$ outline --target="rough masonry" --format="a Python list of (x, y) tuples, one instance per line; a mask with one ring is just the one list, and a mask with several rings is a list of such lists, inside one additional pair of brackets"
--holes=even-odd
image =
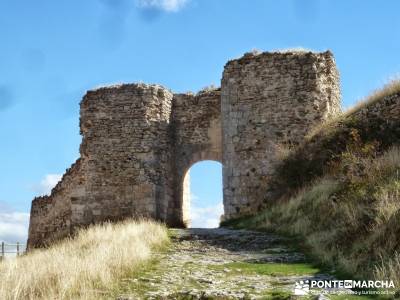
[(110, 220), (115, 221), (130, 217), (146, 217), (166, 222), (169, 226), (184, 227), (189, 224), (188, 210), (190, 206), (188, 194), (184, 187), (188, 185), (188, 170), (194, 163), (204, 160), (213, 160), (221, 162), (223, 166), (224, 219), (230, 219), (257, 211), (263, 207), (263, 197), (279, 157), (277, 152), (281, 146), (298, 144), (313, 127), (337, 114), (340, 110), (339, 77), (332, 54), (328, 51), (323, 53), (301, 52), (247, 53), (243, 57), (228, 62), (224, 69), (221, 88), (202, 91), (196, 94), (175, 94), (160, 85), (128, 84), (105, 87), (87, 92), (80, 105), (80, 128), (83, 139), (80, 148), (81, 157), (67, 171), (49, 196), (37, 197), (32, 201), (28, 248), (40, 247), (71, 234), (79, 227)]

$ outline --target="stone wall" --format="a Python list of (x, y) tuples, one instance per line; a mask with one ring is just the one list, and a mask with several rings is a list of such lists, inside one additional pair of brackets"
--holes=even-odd
[(108, 220), (118, 220), (130, 217), (147, 217), (165, 222), (171, 226), (187, 226), (190, 193), (183, 188), (189, 184), (189, 177), (184, 177), (194, 163), (204, 160), (215, 160), (223, 163), (223, 181), (225, 218), (230, 218), (253, 212), (261, 207), (260, 198), (279, 158), (276, 154), (277, 145), (299, 143), (312, 127), (336, 114), (340, 109), (338, 75), (332, 55), (328, 53), (265, 53), (257, 55), (248, 54), (239, 59), (228, 62), (224, 70), (221, 89), (205, 90), (196, 94), (174, 94), (159, 85), (129, 84), (101, 88), (87, 92), (81, 103), (80, 127), (83, 140), (80, 149), (81, 157), (65, 175), (49, 196), (36, 198), (32, 204), (28, 248), (39, 247), (72, 233), (79, 227)]
[(339, 77), (331, 52), (320, 53), (302, 52), (304, 53), (289, 52), (279, 53), (246, 54), (242, 58), (228, 62), (224, 70), (222, 82), (222, 120), (224, 153), (223, 160), (223, 176), (225, 219), (249, 213), (262, 208), (264, 196), (269, 179), (273, 174), (274, 166), (279, 159), (279, 147), (300, 143), (312, 127), (338, 113), (340, 109)]
[(50, 242), (69, 235), (72, 231), (72, 227), (73, 217), (71, 207), (71, 201), (85, 197), (86, 193), (85, 188), (85, 166), (81, 159), (78, 159), (66, 172), (59, 183), (54, 187), (50, 196), (36, 197), (32, 202), (30, 218), (28, 245), (38, 247), (44, 246)]
[(170, 176), (172, 172), (172, 154), (169, 122), (171, 114), (172, 93), (158, 85), (131, 84), (102, 88), (87, 92), (81, 103), (80, 127), (83, 138), (80, 150), (81, 158), (66, 174), (61, 181), (53, 190), (50, 196), (36, 198), (32, 203), (28, 247), (38, 247), (71, 233), (78, 227), (108, 220), (118, 220), (130, 217), (147, 217), (165, 221), (173, 192)]
[(172, 95), (169, 91), (159, 85), (131, 84), (104, 88), (88, 92), (81, 103), (81, 130), (83, 137), (83, 142), (80, 149), (82, 158), (88, 162), (87, 174), (86, 197), (82, 199), (74, 199), (72, 204), (75, 220), (74, 224), (84, 225), (105, 220), (117, 220), (132, 216), (140, 216), (158, 219), (166, 219), (168, 204), (172, 195), (172, 189), (168, 179), (171, 172), (171, 148), (169, 126), (171, 113)]
[(195, 95), (191, 94), (174, 94), (171, 126), (174, 134), (173, 138), (175, 161), (174, 176), (175, 197), (171, 207), (170, 216), (168, 223), (174, 225), (181, 225), (188, 222), (189, 217), (189, 213), (188, 209), (190, 206), (182, 201), (189, 201), (190, 197), (183, 197), (184, 193), (183, 184), (185, 176), (189, 169), (194, 163), (205, 160), (209, 160), (222, 161), (221, 127), (221, 116), (220, 89), (202, 91)]

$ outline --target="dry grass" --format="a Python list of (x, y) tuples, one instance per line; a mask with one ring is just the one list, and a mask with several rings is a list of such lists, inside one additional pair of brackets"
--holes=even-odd
[(399, 78), (395, 78), (390, 80), (383, 86), (383, 87), (374, 91), (369, 95), (363, 99), (360, 100), (357, 104), (350, 108), (345, 112), (345, 115), (349, 116), (350, 115), (357, 111), (358, 111), (366, 106), (370, 105), (379, 101), (386, 97), (393, 95), (400, 92), (400, 80)]
[(297, 195), (286, 201), (278, 201), (272, 204), (262, 213), (254, 217), (239, 221), (238, 227), (265, 229), (296, 236), (301, 237), (308, 249), (323, 263), (333, 266), (342, 272), (352, 274), (364, 280), (375, 279), (391, 279), (398, 283), (397, 287), (400, 288), (400, 254), (400, 244), (398, 240), (400, 232), (400, 147), (395, 146), (380, 155), (376, 155), (369, 144), (363, 147), (351, 148), (343, 154), (339, 164), (334, 167), (333, 172), (329, 172), (319, 179), (298, 191)]
[(326, 135), (331, 133), (339, 127), (342, 124), (348, 120), (350, 116), (368, 106), (372, 105), (381, 100), (387, 97), (391, 96), (395, 94), (400, 93), (400, 79), (396, 77), (396, 78), (390, 80), (381, 88), (374, 91), (364, 98), (359, 101), (353, 106), (324, 122), (318, 124), (309, 131), (306, 137), (306, 141), (308, 141), (315, 137), (319, 135)]
[(215, 91), (219, 89), (219, 87), (214, 84), (210, 84), (210, 85), (203, 87), (199, 92), (198, 90), (197, 95), (202, 94), (200, 93), (205, 93)]
[(278, 143), (272, 145), (273, 149), (272, 153), (274, 154), (277, 161), (282, 161), (288, 158), (291, 152), (294, 147), (293, 145)]
[(122, 277), (132, 275), (141, 268), (151, 257), (152, 250), (165, 244), (168, 240), (167, 231), (164, 226), (150, 221), (134, 221), (131, 220), (116, 224), (108, 223), (91, 227), (85, 230), (81, 230), (76, 237), (54, 245), (47, 249), (34, 251), (21, 258), (6, 261), (0, 264), (0, 299), (99, 299), (106, 298)]
[(295, 53), (293, 54), (312, 53), (317, 53), (317, 52), (311, 49), (309, 49), (301, 47), (292, 47), (294, 48), (275, 49), (265, 52), (259, 49), (255, 48), (254, 48), (250, 51), (245, 53), (242, 57), (255, 56), (266, 53), (273, 53), (288, 54)]
[(380, 265), (376, 266), (374, 273), (375, 277), (380, 280), (387, 280), (388, 278), (392, 279), (393, 277), (394, 281), (394, 285), (399, 288), (400, 284), (400, 280), (399, 276), (400, 272), (400, 254), (396, 252), (393, 256), (393, 257), (388, 260), (382, 259), (382, 261)]
[(316, 51), (308, 48), (300, 47), (293, 47), (293, 48), (275, 49), (270, 52), (283, 53), (304, 53), (311, 52), (316, 53)]
[(306, 135), (305, 137), (305, 141), (308, 142), (314, 138), (319, 135), (326, 135), (335, 131), (340, 123), (345, 121), (346, 117), (346, 113), (345, 112), (341, 112), (336, 115), (312, 127)]

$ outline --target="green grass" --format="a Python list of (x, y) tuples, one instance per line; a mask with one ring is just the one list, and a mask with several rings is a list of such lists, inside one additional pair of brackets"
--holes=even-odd
[[(288, 300), (293, 299), (292, 294), (289, 292), (287, 291), (275, 290), (267, 293), (263, 296), (262, 296), (261, 300)], [(304, 300), (308, 299), (303, 297), (302, 299)]]
[(240, 273), (265, 275), (274, 276), (302, 275), (313, 275), (319, 273), (320, 269), (309, 264), (305, 263), (260, 263), (238, 262), (231, 263), (221, 265), (211, 266), (209, 267), (213, 269), (220, 270), (229, 269), (232, 275)]

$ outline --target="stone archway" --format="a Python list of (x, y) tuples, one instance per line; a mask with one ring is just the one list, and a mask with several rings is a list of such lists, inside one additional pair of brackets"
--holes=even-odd
[(184, 180), (187, 172), (193, 164), (205, 160), (213, 160), (222, 163), (222, 139), (221, 116), (221, 97), (219, 88), (214, 90), (202, 91), (195, 95), (191, 94), (175, 94), (173, 100), (171, 127), (173, 131), (175, 143), (173, 148), (175, 160), (174, 171), (174, 181), (173, 185), (175, 192), (170, 208), (167, 223), (174, 226), (185, 226), (188, 219), (187, 211), (185, 211), (185, 205), (183, 191)]
[[(204, 162), (211, 162), (218, 163), (222, 168), (222, 162), (217, 159), (211, 159), (207, 158), (196, 161), (189, 166), (183, 173), (180, 184), (180, 195), (182, 211), (182, 215), (183, 221), (186, 227), (192, 227), (192, 223), (191, 214), (193, 207), (194, 202), (193, 201), (191, 192), (192, 192), (191, 186), (192, 182), (192, 174), (191, 172), (194, 165), (202, 164)], [(221, 193), (223, 189), (222, 186), (222, 179), (220, 185)], [(207, 155), (203, 157), (208, 157)]]

